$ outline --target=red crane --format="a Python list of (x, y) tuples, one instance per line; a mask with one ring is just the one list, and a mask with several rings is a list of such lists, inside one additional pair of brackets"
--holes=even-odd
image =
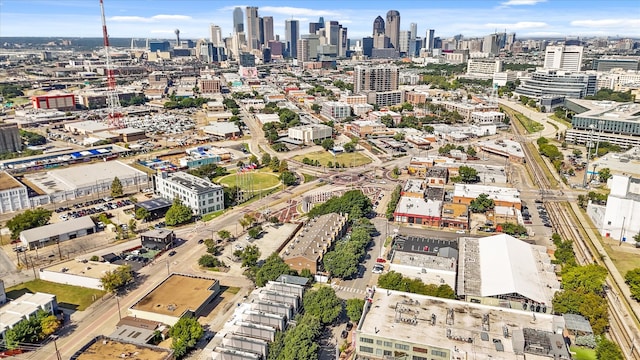
[(108, 118), (109, 126), (123, 129), (124, 125), (122, 121), (123, 115), (119, 112), (120, 104), (118, 93), (116, 87), (115, 71), (112, 67), (110, 55), (110, 51), (109, 38), (106, 24), (103, 0), (100, 0), (103, 36), (106, 61), (107, 88), (107, 94), (106, 101), (109, 112)]

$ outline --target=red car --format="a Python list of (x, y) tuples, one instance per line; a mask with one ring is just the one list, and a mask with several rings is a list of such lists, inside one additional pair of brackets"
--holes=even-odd
[(386, 263), (386, 260), (383, 258), (377, 258), (376, 261), (378, 263)]

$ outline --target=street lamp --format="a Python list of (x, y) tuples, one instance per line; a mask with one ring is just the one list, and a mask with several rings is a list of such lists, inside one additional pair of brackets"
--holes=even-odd
[(595, 156), (598, 156), (598, 152), (599, 144), (601, 140), (602, 130), (602, 126), (604, 125), (604, 121), (603, 120), (599, 120), (598, 122), (598, 126), (599, 132), (597, 139), (595, 151)]
[(590, 132), (587, 143), (587, 150), (586, 163), (584, 176), (583, 181), (583, 187), (587, 189), (587, 179), (588, 175), (589, 165), (590, 152), (593, 134), (595, 126), (596, 125), (593, 124), (589, 125), (590, 131)]

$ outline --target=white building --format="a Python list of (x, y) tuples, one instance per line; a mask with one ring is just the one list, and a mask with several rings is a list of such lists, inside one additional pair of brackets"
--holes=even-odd
[(21, 321), (36, 315), (41, 310), (54, 314), (58, 308), (56, 296), (51, 294), (36, 292), (38, 293), (27, 293), (21, 296), (17, 299), (1, 307), (0, 308), (0, 339), (5, 339), (5, 331), (12, 328)]
[(156, 186), (156, 191), (165, 199), (172, 200), (179, 197), (183, 204), (191, 208), (195, 215), (201, 215), (224, 209), (224, 199), (222, 186), (213, 183), (207, 179), (197, 177), (184, 172), (180, 172), (170, 173), (163, 172), (155, 176)]
[(511, 71), (504, 71), (502, 72), (497, 72), (493, 73), (493, 85), (501, 86), (505, 86), (508, 82), (515, 82), (515, 81), (518, 77), (518, 76), (517, 72)]
[(333, 137), (332, 136), (333, 129), (327, 125), (319, 124), (312, 124), (310, 125), (305, 125), (293, 127), (288, 129), (288, 137), (292, 139), (306, 143), (312, 143), (316, 140), (321, 140)]
[(357, 116), (361, 117), (365, 115), (374, 109), (374, 106), (366, 103), (362, 103), (364, 104), (355, 104), (351, 105), (354, 115)]
[(23, 246), (27, 247), (28, 249), (41, 248), (45, 246), (54, 244), (65, 241), (74, 239), (95, 233), (95, 225), (92, 219), (88, 216), (84, 216), (66, 221), (46, 225), (26, 230), (21, 232), (19, 238)]
[(326, 101), (322, 104), (321, 115), (333, 120), (342, 120), (350, 116), (351, 116), (351, 108), (349, 104), (345, 102)]
[(488, 78), (492, 78), (493, 74), (499, 72), (503, 71), (503, 61), (498, 59), (470, 59), (467, 64), (467, 74), (482, 77)]
[(631, 241), (634, 236), (640, 232), (640, 179), (619, 175), (613, 175), (612, 179), (609, 185), (611, 191), (608, 197), (604, 218), (602, 222), (601, 234), (602, 236), (619, 240)]
[(544, 69), (564, 70), (576, 72), (581, 70), (583, 51), (583, 46), (571, 46), (559, 45), (557, 46), (546, 46), (545, 52)]
[(477, 124), (496, 124), (504, 122), (505, 114), (501, 112), (495, 111), (490, 111), (486, 112), (471, 112), (471, 122)]
[(26, 186), (18, 181), (6, 172), (0, 172), (0, 213), (4, 213), (8, 212), (21, 210), (30, 208), (30, 202), (29, 200)]

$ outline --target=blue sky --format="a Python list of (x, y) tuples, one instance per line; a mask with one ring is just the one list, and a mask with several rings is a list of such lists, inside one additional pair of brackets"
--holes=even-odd
[[(222, 27), (223, 37), (232, 31), (232, 11), (235, 6), (259, 6), (259, 16), (274, 16), (275, 33), (284, 37), (284, 19), (299, 19), (301, 34), (308, 33), (308, 22), (317, 20), (320, 15), (327, 20), (337, 20), (348, 28), (349, 38), (356, 39), (371, 35), (373, 19), (380, 14), (384, 19), (387, 10), (394, 9), (401, 13), (401, 30), (408, 30), (411, 22), (418, 24), (418, 36), (423, 37), (427, 28), (435, 29), (436, 36), (445, 37), (461, 34), (469, 37), (486, 35), (496, 30), (516, 33), (518, 37), (611, 36), (619, 35), (640, 38), (640, 0), (484, 0), (468, 1), (444, 0), (384, 1), (371, 0), (355, 1), (262, 1), (184, 0), (104, 0), (110, 37), (173, 38), (173, 29), (180, 28), (182, 38), (208, 38), (209, 24), (214, 23)], [(56, 36), (101, 37), (99, 0), (0, 0), (0, 36)]]

